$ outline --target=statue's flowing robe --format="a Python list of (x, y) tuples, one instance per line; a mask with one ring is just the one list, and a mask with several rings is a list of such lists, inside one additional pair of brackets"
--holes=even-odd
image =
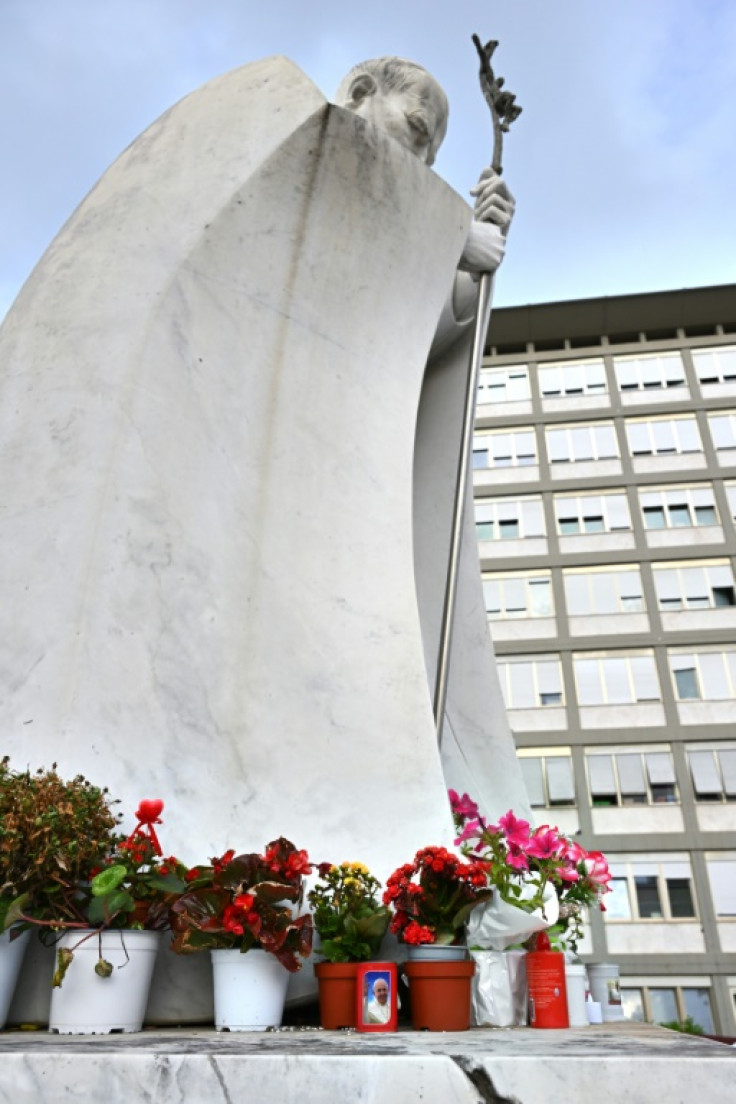
[[(65, 776), (79, 771), (120, 798), (129, 822), (140, 798), (164, 799), (163, 846), (191, 864), (230, 848), (248, 851), (284, 834), (318, 861), (360, 859), (382, 878), (423, 844), (451, 844), (453, 834), (431, 709), (433, 635), (449, 484), (440, 477), (451, 451), (441, 410), (449, 360), (437, 359), (437, 402), (427, 406), (428, 434), (415, 431), (427, 356), (471, 218), (466, 205), (425, 165), (365, 121), (333, 105), (288, 61), (276, 57), (210, 82), (166, 113), (120, 156), (63, 228), (26, 284), (0, 332), (0, 534), (3, 631), (0, 635), (0, 714), (4, 749), (15, 766), (57, 764)], [(481, 701), (468, 705), (465, 664), (492, 675), (473, 536), (468, 538), (475, 581), (460, 591), (461, 632), (449, 697), (448, 778), (480, 793), (481, 774), (506, 769), (514, 750), (500, 709), (500, 768), (490, 758), (492, 719)], [(417, 531), (419, 603), (413, 557), (414, 525)]]

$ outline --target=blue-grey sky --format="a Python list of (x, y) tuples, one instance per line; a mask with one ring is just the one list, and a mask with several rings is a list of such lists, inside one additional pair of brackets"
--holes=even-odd
[(490, 158), (490, 120), (478, 88), (472, 33), (501, 40), (493, 63), (525, 110), (506, 140), (505, 174), (519, 204), (507, 256), (497, 281), (497, 306), (734, 282), (736, 271), (736, 0), (377, 0), (359, 5), (331, 0), (19, 0), (0, 0), (0, 146), (4, 153), (0, 184), (0, 317), (63, 222), (118, 153), (172, 103), (218, 73), (277, 52), (291, 57), (329, 96), (353, 62), (393, 52), (424, 64), (447, 90), (451, 106), (450, 130), (434, 168), (464, 195)]

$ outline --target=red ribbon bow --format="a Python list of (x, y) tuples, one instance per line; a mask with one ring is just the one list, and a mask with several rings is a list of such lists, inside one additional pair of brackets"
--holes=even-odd
[(135, 815), (138, 823), (126, 842), (130, 843), (137, 836), (148, 837), (156, 854), (162, 857), (162, 850), (153, 825), (162, 823), (160, 816), (165, 803), (160, 799), (144, 799), (140, 803)]

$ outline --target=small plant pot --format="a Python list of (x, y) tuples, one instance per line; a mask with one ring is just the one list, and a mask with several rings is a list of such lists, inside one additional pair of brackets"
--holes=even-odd
[(407, 956), (409, 961), (423, 961), (434, 962), (467, 960), (468, 956), (467, 946), (458, 944), (420, 944), (420, 945), (407, 945)]
[[(75, 955), (60, 986), (52, 989), (49, 1023), (49, 1032), (64, 1034), (97, 1034), (138, 1032), (142, 1027), (156, 958), (162, 935), (157, 932), (133, 930), (107, 930), (101, 933), (76, 930), (64, 934), (56, 947), (71, 949)], [(109, 977), (101, 977), (94, 970), (100, 955), (100, 938), (102, 957), (114, 967)], [(91, 936), (80, 944), (85, 935)]]
[(318, 981), (319, 993), (320, 1022), (322, 1027), (329, 1030), (336, 1030), (342, 1028), (354, 1028), (356, 1024), (356, 992), (355, 985), (358, 962), (343, 963), (321, 962), (314, 965), (314, 972)]
[(5, 931), (0, 936), (0, 1028), (4, 1027), (29, 940), (30, 931), (24, 932), (13, 940), (10, 939), (10, 931)]
[(402, 969), (409, 985), (412, 1025), (417, 1030), (444, 1031), (461, 1031), (469, 1029), (471, 1013), (471, 985), (476, 963), (467, 959), (459, 961), (448, 960), (436, 962), (408, 961)]
[(244, 953), (236, 949), (212, 950), (214, 993), (215, 1026), (218, 1031), (245, 1031), (264, 1030), (281, 1024), (290, 974), (274, 955), (260, 949), (252, 949)]

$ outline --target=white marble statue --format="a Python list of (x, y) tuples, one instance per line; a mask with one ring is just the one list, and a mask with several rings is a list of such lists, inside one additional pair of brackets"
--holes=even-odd
[[(361, 859), (382, 879), (420, 846), (453, 840), (445, 785), (470, 790), (491, 813), (526, 810), (526, 801), (493, 665), (470, 512), (462, 556), (442, 763), (437, 751), (431, 701), (450, 525), (472, 294), (471, 271), (498, 264), (514, 203), (499, 180), (486, 172), (476, 190), (476, 215), (429, 168), (447, 123), (445, 96), (427, 74), (409, 63), (365, 64), (347, 76), (334, 107), (289, 60), (272, 57), (213, 80), (162, 115), (108, 170), (46, 251), (0, 329), (0, 609), (0, 716), (4, 750), (15, 765), (50, 765), (109, 786), (131, 815), (141, 797), (164, 799), (163, 847), (194, 863), (231, 847), (248, 851), (283, 833), (317, 860)], [(158, 1019), (198, 1018), (201, 1005), (158, 987)]]

